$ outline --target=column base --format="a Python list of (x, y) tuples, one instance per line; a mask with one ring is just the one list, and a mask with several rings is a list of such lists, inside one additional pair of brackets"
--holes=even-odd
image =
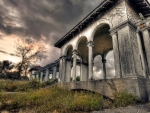
[(146, 78), (144, 76), (136, 74), (125, 74), (127, 75), (123, 75), (122, 78), (137, 78), (135, 77), (142, 78)]
[(92, 77), (87, 80), (90, 81), (96, 80)]

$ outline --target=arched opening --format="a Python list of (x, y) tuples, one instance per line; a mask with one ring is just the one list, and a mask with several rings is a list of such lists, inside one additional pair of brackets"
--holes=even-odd
[(70, 45), (67, 47), (66, 56), (66, 71), (64, 79), (65, 82), (70, 82), (71, 75), (72, 61), (72, 55), (73, 49), (72, 45)]
[(102, 71), (103, 67), (102, 62), (101, 61), (102, 59), (101, 55), (98, 55), (94, 57), (94, 61), (93, 72), (93, 78), (96, 80), (103, 79), (103, 69)]
[(67, 59), (71, 59), (72, 57), (72, 53), (73, 49), (72, 45), (69, 45), (66, 50), (66, 57)]
[(77, 58), (78, 65), (79, 63), (77, 70), (79, 74), (80, 71), (80, 81), (87, 81), (88, 77), (88, 51), (87, 42), (87, 38), (85, 37), (81, 37), (78, 42), (77, 50), (78, 54), (78, 60)]
[(114, 61), (114, 55), (113, 50), (111, 51), (109, 51), (106, 56), (106, 62), (107, 60), (106, 65), (107, 78), (110, 79), (114, 78), (115, 74), (115, 70)]
[[(109, 77), (107, 77), (110, 72), (106, 72), (108, 71), (107, 66), (108, 68), (107, 59), (109, 62), (109, 58), (108, 60), (109, 56), (108, 58), (105, 57), (109, 54), (106, 54), (111, 50), (113, 50), (112, 37), (110, 35), (109, 29), (110, 29), (109, 25), (105, 24), (101, 24), (95, 31), (95, 32), (93, 36), (93, 40), (94, 44), (93, 49), (93, 56), (100, 55), (101, 55), (101, 59), (98, 60), (100, 61), (95, 60), (98, 62), (93, 62), (96, 64), (101, 62), (102, 64), (98, 65), (100, 66), (101, 65), (102, 67), (101, 72), (102, 70), (103, 75), (103, 79), (107, 79)], [(95, 68), (98, 69), (98, 66)], [(114, 59), (113, 55), (112, 58), (113, 59)]]
[[(81, 77), (81, 63), (82, 61), (80, 56), (78, 55), (77, 54), (76, 65), (76, 76), (75, 80), (78, 81), (80, 81)], [(73, 57), (71, 61), (72, 62), (71, 65), (71, 76), (70, 81), (73, 81)]]

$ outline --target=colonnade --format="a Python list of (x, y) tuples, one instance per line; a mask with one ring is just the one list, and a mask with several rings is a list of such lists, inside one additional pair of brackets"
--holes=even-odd
[[(114, 56), (115, 76), (115, 78), (130, 77), (136, 76), (147, 77), (150, 75), (150, 34), (149, 27), (139, 29), (140, 25), (140, 22), (137, 26), (137, 28), (135, 28), (133, 24), (129, 21), (128, 21), (115, 28), (111, 28), (109, 31), (112, 38)], [(88, 51), (87, 58), (88, 56), (88, 61), (89, 62), (85, 63), (81, 61), (81, 73), (80, 71), (81, 79), (79, 80), (84, 81), (93, 80), (93, 53), (94, 41), (91, 40), (87, 42)], [(70, 82), (71, 68), (71, 64), (69, 60), (68, 61), (67, 56), (63, 55), (65, 56), (60, 57), (60, 69), (59, 67), (60, 72), (60, 76), (62, 77), (61, 81), (64, 82)], [(77, 71), (76, 66), (77, 68), (77, 62), (78, 50), (74, 49), (73, 48), (72, 55), (72, 61), (73, 66), (72, 73), (73, 81), (76, 81), (76, 75)], [(102, 57), (103, 71), (103, 78), (107, 80), (106, 65), (106, 58)], [(142, 34), (142, 36), (141, 36), (139, 35), (139, 30)], [(142, 37), (142, 40), (141, 41), (141, 37)], [(143, 39), (143, 45), (142, 42)]]
[(50, 74), (52, 76), (51, 79), (55, 79), (58, 78), (59, 80), (59, 77), (57, 73), (59, 72), (59, 60), (58, 60), (53, 63), (47, 65), (36, 72), (35, 73), (35, 77), (32, 78), (35, 79), (35, 78), (39, 80), (41, 82), (45, 82), (49, 80), (50, 78)]
[[(60, 75), (62, 77), (61, 81), (64, 82), (70, 82), (71, 74), (71, 67), (72, 69), (72, 81), (76, 81), (77, 73), (78, 69), (77, 71), (77, 60), (78, 60), (77, 58), (79, 55), (77, 50), (75, 48), (72, 52), (72, 61), (71, 63), (71, 59), (67, 59), (67, 56), (63, 55), (65, 56), (60, 57), (60, 66), (62, 66), (58, 69), (61, 70), (58, 72), (61, 72)], [(93, 66), (94, 62), (93, 55), (93, 49), (94, 43), (93, 41), (89, 41), (88, 43), (87, 41), (88, 53), (88, 63), (84, 63), (81, 58), (80, 67), (80, 81), (86, 81), (95, 79), (93, 77)], [(103, 70), (102, 68), (103, 72), (103, 78), (105, 79), (107, 78), (106, 73), (106, 58), (102, 58)], [(72, 63), (72, 68), (71, 66)]]

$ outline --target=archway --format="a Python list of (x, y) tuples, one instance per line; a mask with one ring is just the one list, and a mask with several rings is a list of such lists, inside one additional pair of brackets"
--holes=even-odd
[(83, 81), (87, 81), (88, 77), (88, 51), (87, 42), (87, 38), (83, 36), (84, 37), (82, 37), (79, 39), (77, 45), (78, 43), (77, 49), (78, 55), (80, 58), (79, 57), (80, 61), (80, 80)]
[(64, 80), (66, 82), (70, 82), (71, 74), (72, 60), (72, 53), (73, 49), (72, 45), (70, 45), (67, 47), (66, 54), (66, 70)]
[(101, 55), (101, 59), (102, 57), (101, 61), (103, 66), (102, 70), (103, 72), (103, 78), (105, 79), (107, 78), (107, 74), (106, 70), (107, 72), (106, 65), (107, 61), (106, 57), (107, 53), (111, 50), (113, 50), (112, 37), (110, 35), (109, 29), (110, 29), (109, 25), (105, 24), (101, 24), (101, 25), (98, 26), (100, 27), (97, 27), (93, 36), (93, 40), (94, 44), (93, 49), (93, 56), (100, 55)]
[(115, 74), (115, 70), (114, 61), (114, 55), (113, 50), (111, 51), (109, 51), (106, 56), (106, 66), (107, 78), (109, 79), (114, 78)]
[(94, 57), (94, 61), (92, 62), (94, 62), (93, 69), (93, 79), (97, 80), (102, 79), (103, 79), (103, 66), (101, 61), (102, 59), (101, 55), (98, 55)]

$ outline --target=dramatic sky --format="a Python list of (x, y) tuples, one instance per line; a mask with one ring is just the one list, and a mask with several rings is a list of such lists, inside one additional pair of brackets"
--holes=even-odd
[(48, 48), (48, 52), (49, 56), (46, 61), (42, 61), (42, 65), (44, 65), (53, 61), (59, 58), (59, 54), (60, 52), (58, 48), (54, 48), (54, 44), (61, 38), (72, 28), (82, 19), (89, 13), (97, 6), (101, 3), (102, 0), (0, 0), (0, 60), (10, 60), (14, 62), (18, 62), (20, 58), (15, 56), (15, 43), (14, 43), (16, 40), (23, 39), (27, 37), (31, 37), (35, 39), (40, 42), (41, 41), (45, 43), (45, 44)]
[[(5, 60), (10, 60), (16, 63), (19, 62), (20, 58), (15, 55), (15, 41), (26, 38), (33, 38), (39, 42), (43, 42), (48, 49), (47, 54), (48, 52), (48, 56), (47, 60), (41, 62), (37, 62), (37, 64), (39, 64), (43, 66), (59, 58), (60, 53), (59, 49), (54, 47), (54, 44), (61, 38), (72, 28), (88, 14), (97, 6), (103, 1), (101, 0), (0, 0), (0, 61)], [(111, 71), (106, 72), (111, 76), (114, 75), (114, 65), (113, 52), (111, 52), (107, 57), (107, 69)], [(94, 59), (94, 75), (101, 75), (102, 78), (102, 68), (101, 59), (102, 58), (98, 57)]]

